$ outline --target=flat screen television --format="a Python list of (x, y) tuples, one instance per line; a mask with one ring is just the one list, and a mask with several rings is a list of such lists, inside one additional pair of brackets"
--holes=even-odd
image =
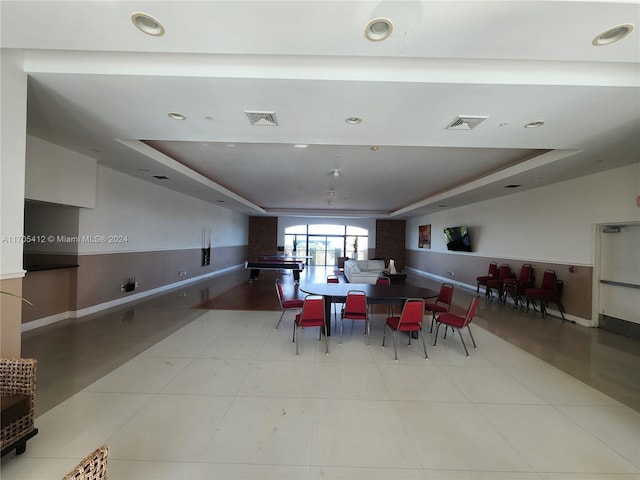
[(471, 252), (471, 242), (467, 227), (465, 226), (458, 226), (456, 227), (449, 227), (444, 229), (444, 232), (447, 249), (453, 251), (462, 251)]

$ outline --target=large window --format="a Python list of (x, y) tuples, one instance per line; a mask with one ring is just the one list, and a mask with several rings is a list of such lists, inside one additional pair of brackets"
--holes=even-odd
[(337, 265), (337, 257), (346, 257), (365, 260), (368, 250), (368, 231), (363, 228), (346, 225), (326, 225), (299, 225), (285, 228), (285, 254), (297, 256), (309, 256), (308, 265), (327, 266)]

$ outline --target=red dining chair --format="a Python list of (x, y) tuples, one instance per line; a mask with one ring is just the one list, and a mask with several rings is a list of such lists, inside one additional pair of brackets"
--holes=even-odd
[(425, 310), (432, 313), (432, 318), (430, 326), (430, 333), (432, 333), (434, 324), (439, 313), (445, 313), (450, 311), (454, 289), (453, 285), (449, 283), (443, 283), (440, 288), (438, 296), (435, 302), (425, 302)]
[(514, 302), (514, 308), (517, 309), (521, 304), (524, 308), (525, 303), (524, 296), (526, 289), (533, 286), (534, 272), (531, 264), (523, 264), (518, 277), (505, 279), (503, 284), (505, 301), (507, 296), (510, 296)]
[(294, 323), (293, 336), (296, 346), (296, 356), (300, 355), (298, 346), (299, 342), (299, 330), (302, 329), (312, 327), (320, 327), (319, 340), (321, 340), (323, 331), (325, 335), (326, 352), (328, 355), (328, 341), (326, 333), (324, 301), (324, 297), (319, 295), (307, 295), (305, 298), (301, 313), (296, 315)]
[[(332, 275), (327, 275), (327, 280), (326, 278), (327, 283), (340, 283), (339, 277), (337, 275), (331, 274)], [(334, 330), (336, 325), (337, 319), (337, 311), (335, 302), (333, 303), (334, 319)]]
[(343, 328), (344, 320), (352, 320), (351, 334), (356, 320), (365, 322), (365, 332), (368, 338), (367, 339), (368, 345), (370, 345), (370, 323), (369, 319), (366, 292), (359, 290), (350, 290), (347, 294), (346, 301), (342, 312), (340, 330), (340, 344), (342, 344)]
[[(275, 329), (278, 329), (286, 311), (294, 310), (299, 312), (303, 305), (304, 300), (299, 298), (285, 298), (285, 297), (281, 283), (277, 280), (275, 282), (275, 288), (280, 306), (282, 310), (282, 313), (280, 317), (275, 326)], [(296, 287), (297, 290), (297, 284)]]
[[(549, 303), (554, 303), (557, 305), (563, 321), (567, 321), (564, 315), (564, 308), (561, 302), (561, 297), (564, 285), (563, 281), (558, 279), (554, 270), (548, 269), (544, 271), (541, 287), (537, 288), (527, 288), (524, 292), (526, 299), (526, 310), (528, 313), (530, 303), (536, 310), (536, 301), (540, 302), (540, 310), (543, 319), (547, 316), (547, 307)], [(571, 323), (575, 323), (573, 320)]]
[(504, 294), (504, 281), (510, 278), (512, 278), (510, 268), (508, 264), (501, 264), (499, 269), (497, 278), (488, 279), (487, 281), (486, 294), (487, 298), (491, 300), (493, 299), (493, 291), (495, 291), (497, 295), (498, 303), (505, 303)]
[(385, 346), (386, 331), (389, 326), (393, 331), (393, 339), (395, 359), (397, 362), (398, 358), (396, 343), (396, 331), (408, 332), (409, 342), (409, 346), (411, 342), (411, 333), (416, 332), (421, 337), (426, 360), (428, 358), (426, 346), (422, 330), (422, 324), (424, 316), (425, 306), (424, 299), (412, 298), (406, 300), (400, 316), (396, 316), (388, 317), (384, 328), (382, 346)]
[(434, 347), (436, 346), (438, 330), (441, 324), (445, 325), (444, 339), (446, 339), (447, 327), (457, 330), (463, 345), (466, 355), (470, 356), (460, 330), (466, 327), (471, 338), (474, 348), (478, 348), (477, 347), (469, 326), (472, 321), (477, 309), (480, 297), (479, 295), (476, 295), (468, 307), (465, 317), (448, 312), (448, 313), (439, 314), (436, 320), (437, 324), (434, 340)]
[(487, 275), (477, 277), (477, 289), (476, 293), (480, 293), (479, 292), (480, 285), (481, 286), (487, 287), (487, 280), (497, 277), (498, 269), (496, 262), (490, 262), (489, 267)]
[[(391, 285), (391, 279), (388, 277), (378, 277), (376, 281), (376, 285), (382, 285), (387, 286)], [(389, 303), (388, 308), (388, 316), (393, 316), (393, 305)], [(371, 314), (373, 314), (373, 303), (370, 308), (371, 308)]]

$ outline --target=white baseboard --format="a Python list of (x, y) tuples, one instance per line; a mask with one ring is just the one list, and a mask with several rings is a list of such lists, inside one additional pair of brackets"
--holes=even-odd
[(50, 316), (44, 317), (22, 324), (21, 331), (25, 332), (71, 318), (79, 318), (111, 308), (148, 297), (157, 294), (212, 277), (227, 273), (244, 267), (244, 265), (237, 265), (206, 274), (159, 287), (153, 289), (110, 301), (88, 307), (75, 311), (70, 311), (58, 313)]

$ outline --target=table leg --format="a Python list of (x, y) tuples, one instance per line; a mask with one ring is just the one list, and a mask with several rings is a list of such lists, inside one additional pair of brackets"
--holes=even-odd
[(331, 315), (332, 309), (333, 297), (328, 296), (324, 296), (325, 321), (326, 336), (331, 336)]

